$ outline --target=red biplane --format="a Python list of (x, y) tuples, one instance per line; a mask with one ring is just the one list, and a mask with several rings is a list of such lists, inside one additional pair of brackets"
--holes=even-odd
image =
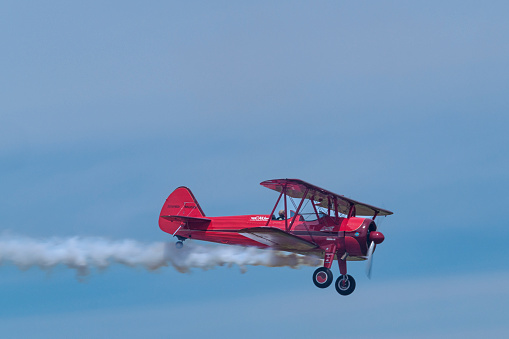
[[(347, 272), (347, 261), (368, 260), (367, 273), (369, 278), (371, 269), (371, 259), (376, 246), (384, 240), (384, 235), (378, 231), (374, 220), (378, 216), (385, 216), (393, 214), (389, 211), (353, 200), (297, 179), (275, 179), (262, 182), (261, 185), (281, 193), (269, 215), (260, 214), (235, 216), (207, 217), (191, 192), (187, 187), (180, 187), (171, 193), (162, 208), (159, 219), (159, 225), (162, 230), (178, 238), (176, 245), (179, 248), (183, 246), (183, 241), (187, 238), (206, 241), (287, 251), (307, 255), (313, 254), (324, 258), (324, 264), (313, 273), (313, 283), (320, 288), (325, 288), (331, 285), (334, 278), (330, 269), (334, 260), (338, 260), (340, 275), (335, 284), (337, 292), (342, 295), (349, 295), (355, 290), (355, 281)], [(312, 213), (302, 213), (304, 201), (311, 202)], [(288, 215), (288, 197), (297, 209)], [(274, 214), (278, 205), (283, 207), (278, 219)], [(299, 206), (295, 204), (293, 199), (300, 199)]]

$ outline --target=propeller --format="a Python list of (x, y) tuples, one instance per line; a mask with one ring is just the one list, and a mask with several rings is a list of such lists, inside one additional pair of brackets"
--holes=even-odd
[(366, 270), (366, 274), (369, 279), (371, 279), (372, 263), (372, 257), (375, 246), (376, 246), (374, 242), (372, 241), (370, 246), (368, 250), (367, 257)]
[(369, 279), (371, 279), (371, 275), (373, 258), (373, 253), (377, 244), (379, 244), (384, 241), (385, 237), (384, 236), (381, 232), (370, 232), (369, 237), (369, 241), (370, 239), (371, 243), (369, 247), (367, 255), (366, 274)]

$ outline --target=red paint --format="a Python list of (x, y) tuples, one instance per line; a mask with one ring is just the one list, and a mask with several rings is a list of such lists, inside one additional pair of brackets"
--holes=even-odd
[[(384, 239), (383, 233), (376, 232), (376, 226), (372, 218), (355, 217), (355, 215), (390, 215), (392, 212), (359, 202), (331, 192), (297, 179), (276, 179), (263, 182), (260, 184), (281, 193), (272, 211), (273, 214), (282, 196), (286, 207), (286, 197), (313, 199), (312, 205), (318, 219), (314, 221), (305, 221), (297, 217), (304, 200), (302, 199), (293, 218), (282, 220), (273, 220), (271, 215), (258, 214), (233, 216), (207, 217), (190, 190), (186, 187), (179, 187), (167, 198), (160, 213), (159, 223), (160, 229), (183, 240), (187, 238), (218, 243), (277, 249), (304, 254), (317, 255), (324, 258), (324, 267), (331, 268), (334, 258), (338, 259), (341, 274), (346, 275), (346, 260), (365, 260), (370, 240), (379, 245)], [(328, 215), (318, 216), (317, 205), (328, 209)], [(351, 217), (339, 218), (339, 213), (347, 214)], [(319, 282), (325, 278), (319, 274), (316, 278)], [(331, 206), (334, 211), (334, 217), (330, 214)]]
[(383, 234), (380, 232), (371, 232), (369, 237), (371, 241), (375, 242), (375, 244), (379, 244), (383, 242), (385, 238)]

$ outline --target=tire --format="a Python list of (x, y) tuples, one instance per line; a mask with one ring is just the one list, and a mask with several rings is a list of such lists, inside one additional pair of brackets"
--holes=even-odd
[(356, 283), (353, 277), (349, 275), (346, 275), (346, 282), (345, 280), (345, 276), (341, 275), (336, 281), (335, 286), (338, 293), (345, 296), (350, 294), (355, 290), (356, 284)]
[(313, 283), (319, 288), (326, 288), (330, 286), (333, 280), (333, 276), (331, 270), (325, 267), (321, 267), (317, 269), (316, 269), (314, 273), (313, 274)]

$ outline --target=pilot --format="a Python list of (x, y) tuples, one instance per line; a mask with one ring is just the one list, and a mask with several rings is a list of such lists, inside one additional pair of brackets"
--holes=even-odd
[(278, 214), (279, 214), (279, 218), (278, 216), (277, 220), (285, 220), (285, 214), (286, 214), (284, 209), (283, 209), (281, 210), (280, 210)]

